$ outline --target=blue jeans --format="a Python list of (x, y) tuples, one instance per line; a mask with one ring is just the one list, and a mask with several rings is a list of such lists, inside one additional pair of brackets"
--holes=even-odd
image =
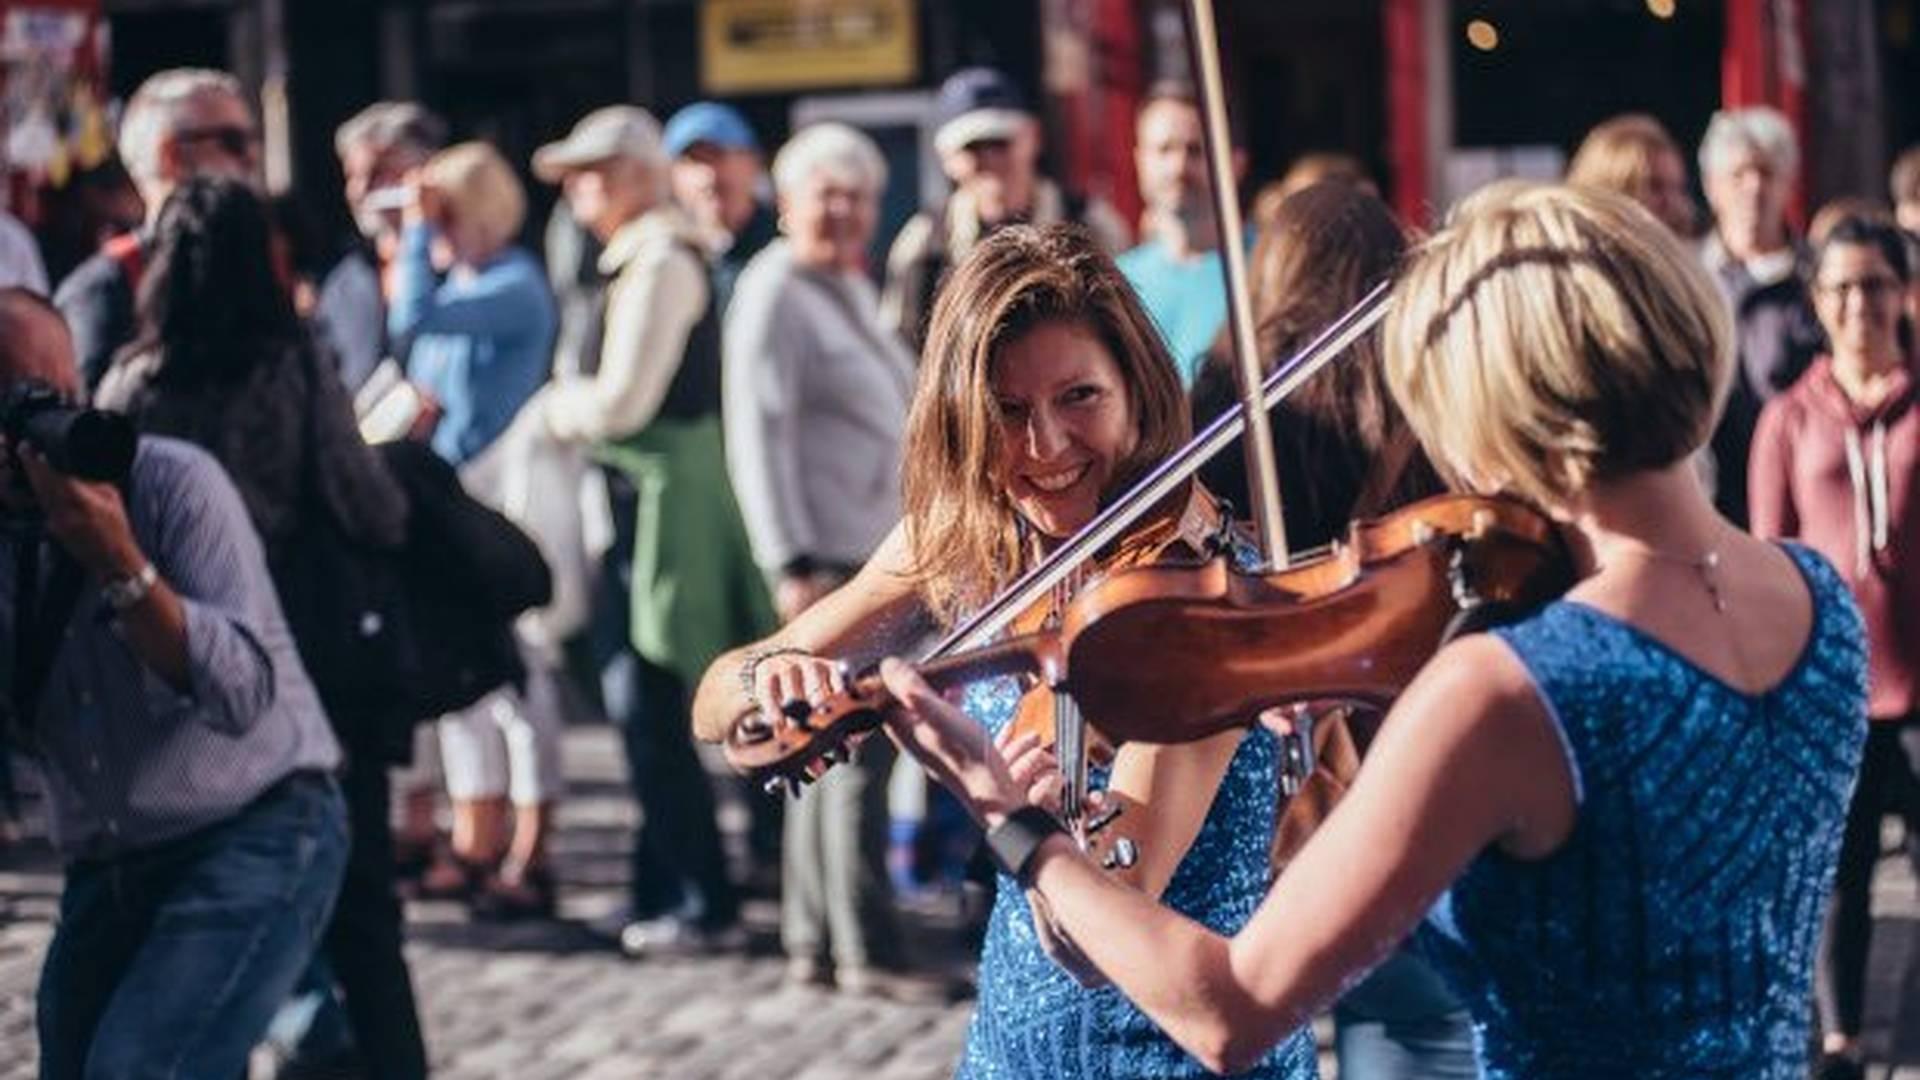
[(329, 917), (349, 853), (342, 796), (331, 777), (303, 772), (284, 779), (230, 819), (179, 839), (109, 860), (73, 862), (67, 869), (57, 928), (42, 971), (37, 1002), (42, 1080), (77, 1078), (226, 1078), (244, 1076), (249, 1052), (304, 971)]
[(1340, 1000), (1335, 1009), (1337, 1058), (1341, 1080), (1473, 1080), (1480, 1076), (1467, 1010), (1428, 966), (1404, 946)]

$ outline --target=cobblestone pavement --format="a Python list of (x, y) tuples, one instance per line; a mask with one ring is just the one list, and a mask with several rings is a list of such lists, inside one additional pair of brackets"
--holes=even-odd
[[(560, 922), (501, 926), (469, 922), (456, 904), (411, 904), (409, 952), (436, 1076), (446, 1080), (626, 1080), (654, 1077), (725, 1080), (929, 1080), (950, 1075), (972, 1006), (966, 1001), (910, 1006), (782, 986), (773, 902), (762, 899), (747, 905), (753, 943), (743, 954), (631, 963), (617, 956), (584, 927), (616, 909), (625, 872), (625, 846), (636, 815), (623, 793), (617, 745), (607, 728), (570, 728), (565, 744), (571, 796), (562, 806), (555, 852), (564, 890)], [(0, 1080), (23, 1080), (34, 1075), (33, 991), (58, 888), (58, 869), (42, 847), (0, 865)], [(1873, 1078), (1920, 1080), (1920, 975), (1908, 976), (1903, 1018), (1890, 1015), (1901, 968), (1920, 970), (1920, 905), (1912, 880), (1889, 859), (1880, 877), (1872, 1040), (1883, 1057), (1892, 1047), (1909, 1066)], [(913, 905), (904, 912), (930, 966), (964, 977), (968, 950), (952, 902)], [(1323, 1077), (1335, 1076), (1330, 1056), (1323, 1055)]]

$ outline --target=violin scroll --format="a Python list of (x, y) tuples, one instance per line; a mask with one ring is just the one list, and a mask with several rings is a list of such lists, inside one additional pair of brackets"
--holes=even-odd
[[(772, 794), (783, 788), (793, 792), (851, 754), (852, 747), (880, 727), (886, 711), (895, 703), (875, 669), (871, 668), (847, 681), (847, 691), (830, 695), (816, 705), (798, 701), (783, 706), (783, 722), (770, 728), (752, 713), (737, 724), (722, 748), (731, 767), (758, 781)], [(1057, 679), (1062, 659), (1057, 636), (1043, 633), (1014, 637), (987, 648), (923, 664), (921, 674), (934, 688), (943, 690), (978, 679), (1007, 675), (1030, 675)]]

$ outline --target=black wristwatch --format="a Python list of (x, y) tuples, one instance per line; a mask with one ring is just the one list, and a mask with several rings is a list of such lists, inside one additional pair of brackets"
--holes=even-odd
[(1038, 806), (1026, 805), (1013, 811), (1003, 821), (986, 832), (984, 842), (990, 856), (1000, 871), (1012, 878), (1024, 888), (1031, 884), (1032, 863), (1039, 848), (1051, 836), (1064, 833), (1064, 829), (1053, 815)]

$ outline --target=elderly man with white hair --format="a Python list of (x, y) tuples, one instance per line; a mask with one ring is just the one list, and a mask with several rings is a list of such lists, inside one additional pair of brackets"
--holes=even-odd
[[(149, 227), (174, 189), (185, 179), (199, 175), (221, 175), (252, 179), (258, 172), (260, 135), (239, 83), (231, 74), (208, 69), (182, 68), (159, 72), (142, 83), (128, 102), (120, 124), (117, 149), (143, 201)], [(129, 340), (133, 331), (134, 299), (146, 255), (144, 233), (115, 239), (73, 270), (60, 285), (53, 299), (71, 329), (81, 374), (89, 388), (99, 380), (115, 351)]]
[[(902, 439), (915, 376), (914, 358), (881, 318), (878, 296), (864, 269), (887, 171), (873, 140), (849, 126), (829, 123), (805, 128), (780, 150), (772, 166), (783, 236), (766, 247), (743, 271), (726, 318), (724, 393), (728, 463), (757, 561), (773, 585), (780, 617), (788, 622), (860, 568), (899, 518)], [(831, 771), (787, 806), (783, 845), (782, 938), (794, 982), (826, 981), (828, 959), (842, 990), (886, 992), (902, 982), (894, 972), (902, 962), (885, 867), (886, 790), (894, 757), (891, 745), (874, 739), (856, 761)]]
[(746, 536), (727, 481), (720, 417), (720, 330), (703, 235), (669, 200), (668, 159), (658, 121), (640, 107), (611, 106), (589, 113), (566, 138), (541, 148), (532, 160), (536, 176), (561, 186), (570, 211), (603, 245), (598, 267), (606, 282), (600, 306), (597, 363), (590, 372), (558, 372), (529, 404), (523, 421), (563, 444), (590, 445), (605, 469), (617, 538), (605, 577), (611, 589), (627, 585), (631, 652), (610, 668), (616, 680), (633, 675), (607, 695), (609, 712), (622, 729), (634, 794), (645, 810), (633, 853), (631, 911), (619, 937), (623, 951), (634, 957), (744, 945), (738, 897), (722, 855), (712, 789), (691, 743), (688, 688), (718, 653), (770, 630), (773, 614), (748, 552)]
[(1804, 282), (1802, 250), (1790, 230), (1784, 211), (1799, 165), (1795, 135), (1785, 117), (1768, 107), (1753, 107), (1715, 113), (1698, 150), (1701, 176), (1715, 224), (1702, 243), (1702, 256), (1735, 316), (1739, 369), (1712, 444), (1715, 502), (1723, 513), (1743, 527), (1747, 521), (1747, 452), (1761, 405), (1796, 381), (1819, 350), (1822, 337), (1810, 306)]

